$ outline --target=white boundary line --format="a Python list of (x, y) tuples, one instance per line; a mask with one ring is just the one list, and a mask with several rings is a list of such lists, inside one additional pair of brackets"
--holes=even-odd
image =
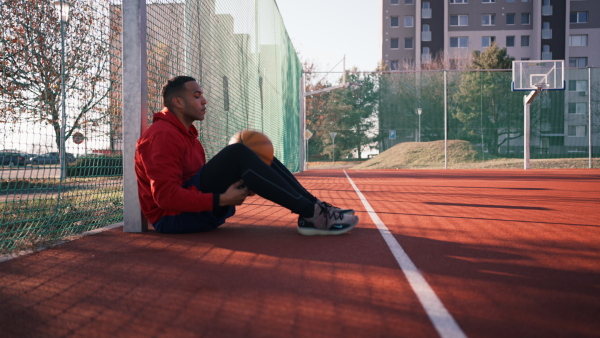
[(93, 235), (108, 230), (123, 226), (123, 222), (119, 222), (114, 224), (92, 230), (79, 234), (70, 236), (62, 240), (53, 241), (48, 244), (40, 246), (34, 249), (24, 250), (19, 251), (3, 255), (0, 255), (0, 263), (16, 258), (51, 248), (86, 236)]
[(345, 170), (343, 170), (350, 183), (361, 200), (370, 217), (377, 227), (396, 260), (435, 328), (441, 337), (467, 337), (461, 329), (427, 282), (384, 223), (380, 219), (364, 196), (352, 180)]

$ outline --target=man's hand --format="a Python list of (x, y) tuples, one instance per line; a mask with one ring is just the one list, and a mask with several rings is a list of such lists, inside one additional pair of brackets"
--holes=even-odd
[(225, 192), (219, 196), (219, 206), (241, 205), (249, 194), (249, 191), (242, 180), (233, 183)]

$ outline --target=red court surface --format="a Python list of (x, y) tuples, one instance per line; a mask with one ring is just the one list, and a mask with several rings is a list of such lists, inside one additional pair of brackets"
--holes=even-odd
[[(600, 337), (600, 170), (412, 170), (346, 171), (384, 226), (388, 236), (395, 240), (417, 268), (408, 275), (420, 274), (449, 315), (429, 312), (418, 294), (428, 288), (413, 287), (392, 252), (361, 199), (342, 170), (312, 170), (296, 176), (315, 195), (334, 204), (355, 209), (361, 220), (358, 227), (344, 236), (306, 237), (296, 234), (295, 215), (258, 197), (251, 198), (225, 226), (210, 233), (186, 235), (164, 235), (149, 231), (141, 234), (123, 233), (121, 227), (0, 263), (0, 337), (434, 337), (442, 335), (480, 337)], [(448, 322), (454, 322), (458, 331), (442, 331)]]

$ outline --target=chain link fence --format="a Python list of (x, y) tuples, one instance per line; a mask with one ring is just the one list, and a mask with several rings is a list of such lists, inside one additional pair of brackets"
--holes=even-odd
[[(0, 175), (0, 252), (26, 248), (119, 222), (123, 220), (122, 36), (122, 2), (113, 0), (75, 0), (54, 2), (45, 0), (5, 0), (0, 3), (1, 43), (0, 70)], [(158, 1), (146, 2), (147, 22), (148, 124), (152, 114), (162, 108), (161, 86), (174, 75), (193, 75), (202, 84), (209, 102), (207, 120), (197, 125), (209, 159), (222, 148), (236, 131), (247, 128), (263, 131), (273, 140), (277, 156), (292, 170), (299, 170), (299, 88), (302, 69), (273, 0), (228, 0)]]
[[(348, 74), (358, 85), (313, 97), (307, 104), (307, 127), (316, 134), (308, 141), (309, 161), (331, 161), (335, 159), (356, 160), (359, 148), (362, 160), (374, 157), (355, 168), (523, 168), (524, 152), (524, 96), (530, 92), (511, 91), (512, 70), (433, 70), (416, 72), (383, 72)], [(600, 161), (600, 68), (583, 68), (579, 69), (565, 69), (565, 91), (541, 91), (531, 103), (530, 168), (599, 168)]]

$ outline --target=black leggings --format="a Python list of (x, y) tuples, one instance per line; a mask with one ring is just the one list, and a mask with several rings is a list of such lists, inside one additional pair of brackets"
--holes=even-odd
[(280, 205), (304, 217), (312, 217), (314, 212), (314, 205), (317, 199), (304, 188), (281, 162), (275, 158), (270, 166), (264, 162), (251, 150), (243, 144), (238, 143), (225, 147), (202, 167), (199, 179), (199, 187), (202, 192), (220, 194), (225, 192), (235, 181), (243, 180), (248, 189), (262, 197)]

